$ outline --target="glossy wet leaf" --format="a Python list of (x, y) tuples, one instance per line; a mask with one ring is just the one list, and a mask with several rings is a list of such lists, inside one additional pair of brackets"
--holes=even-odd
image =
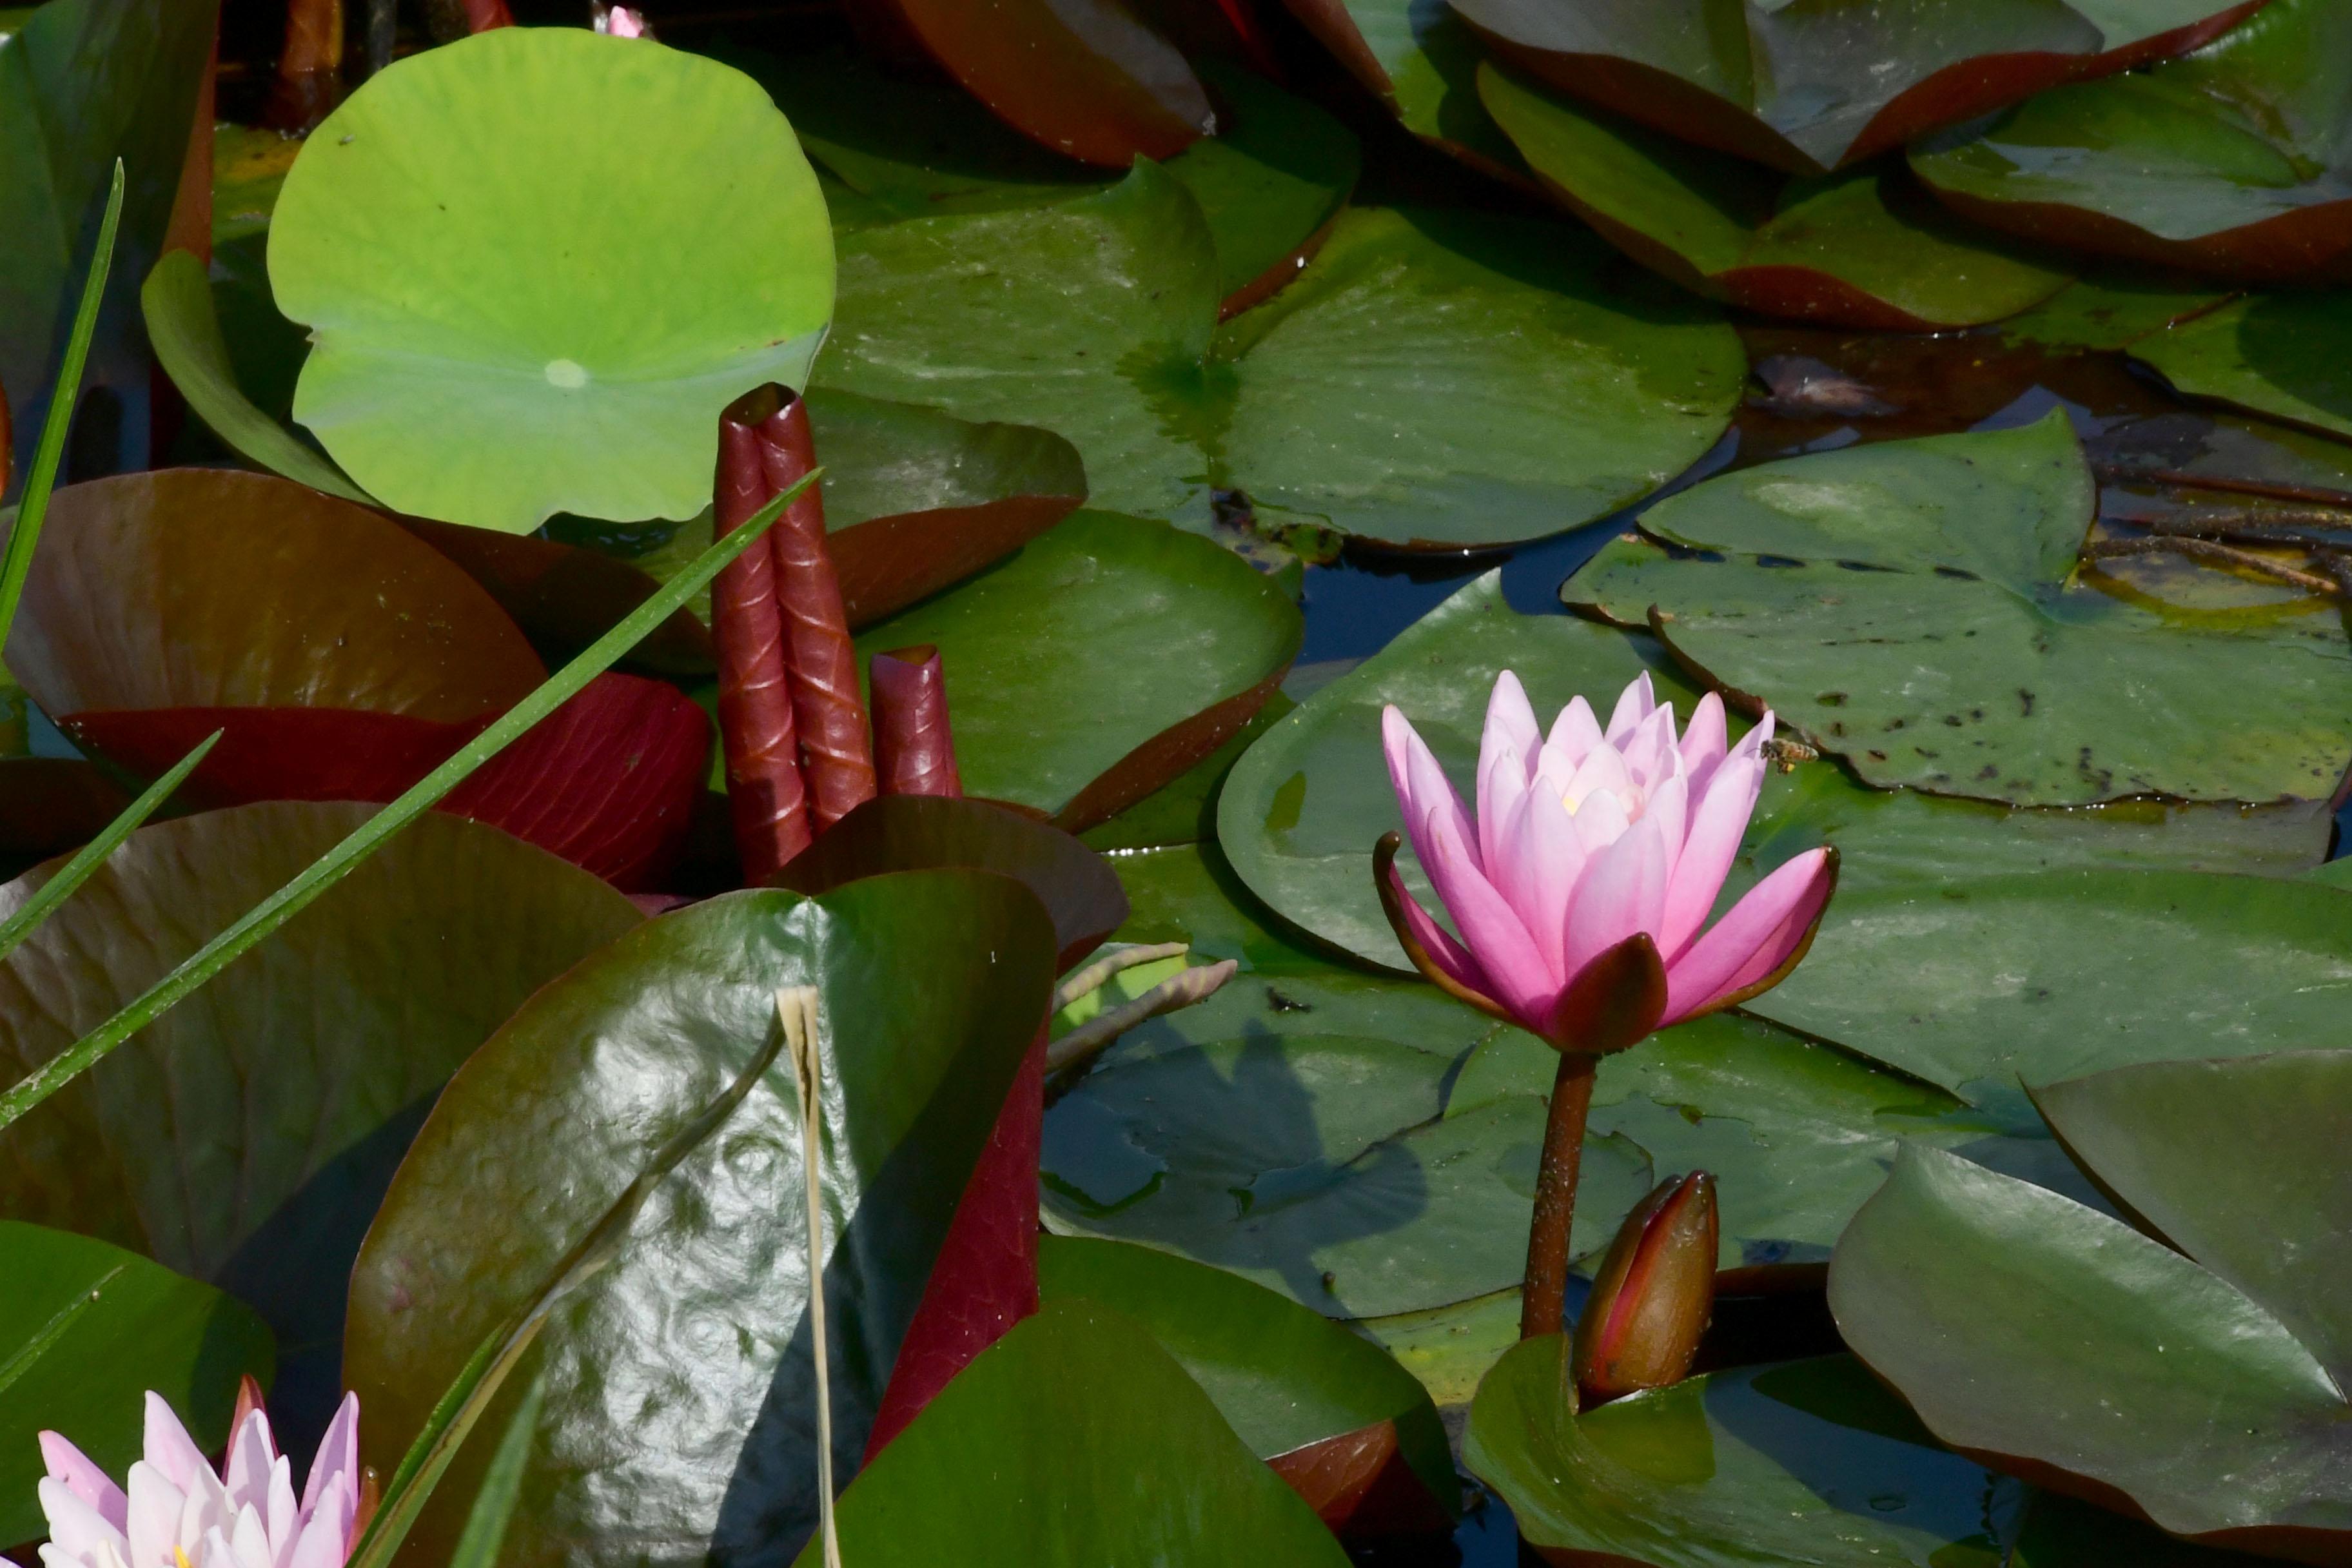
[[(742, 892), (696, 905), (644, 926), (542, 992), (486, 1044), (443, 1097), (386, 1199), (355, 1269), (345, 1373), (371, 1412), (369, 1462), (388, 1465), (487, 1330), (520, 1301), (670, 1132), (689, 1120), (774, 1037), (777, 986), (818, 985), (824, 1052), (829, 1312), (837, 1459), (852, 1465), (953, 1208), (1047, 1001), (1055, 954), (1046, 915), (1019, 884), (982, 871), (929, 871), (865, 879), (808, 901), (783, 892)], [(721, 1130), (687, 1156), (639, 1214), (622, 1255), (555, 1314), (533, 1352), (547, 1398), (509, 1540), (514, 1561), (558, 1551), (585, 1563), (790, 1546), (815, 1522), (799, 1110), (789, 1064), (779, 1058)], [(415, 1530), (411, 1550), (446, 1552), (488, 1454), (464, 1452)], [(607, 1389), (660, 1385), (658, 1404), (612, 1406)]]
[(1480, 97), (1549, 191), (1636, 259), (1706, 297), (1768, 315), (1859, 328), (1922, 331), (1979, 324), (2015, 314), (2053, 295), (2068, 281), (2067, 274), (1973, 229), (1939, 206), (1896, 164), (1879, 163), (1835, 176), (1771, 182), (1738, 158), (1686, 145), (1487, 65), (1478, 70)]
[(1403, 1516), (1418, 1489), (1439, 1516), (1451, 1514), (1459, 1485), (1438, 1414), (1421, 1385), (1378, 1348), (1318, 1314), (1235, 1276), (1149, 1247), (1111, 1241), (1048, 1237), (1040, 1245), (1041, 1287), (1045, 1301), (1091, 1301), (1139, 1321), (1214, 1400), (1220, 1412), (1255, 1455), (1272, 1462), (1328, 1442), (1387, 1426), (1379, 1470), (1354, 1479), (1365, 1491), (1385, 1490), (1377, 1502)]
[(0, 378), (12, 413), (17, 476), (28, 471), (80, 289), (89, 250), (116, 158), (122, 158), (128, 176), (121, 235), (84, 393), (111, 401), (117, 424), (111, 434), (90, 430), (106, 462), (134, 466), (147, 461), (148, 358), (137, 327), (139, 286), (156, 258), (172, 209), (213, 32), (215, 7), (206, 0), (62, 0), (41, 8), (0, 42), (0, 208), (9, 218), (0, 228)]
[(1278, 689), (1245, 727), (1207, 758), (1144, 799), (1083, 834), (1084, 841), (1099, 851), (1165, 847), (1212, 840), (1216, 837), (1215, 814), (1222, 789), (1234, 766), (1260, 736), (1297, 705)]
[(2341, 105), (2352, 66), (2352, 18), (2329, 0), (2273, 0), (2247, 23), (2195, 52), (2150, 69), (2045, 93), (1990, 121), (1930, 140), (1911, 154), (1916, 169), (1963, 214), (2000, 227), (2074, 247), (2244, 280), (2337, 280), (2352, 275), (2352, 146)]
[[(2263, 1551), (2338, 1554), (2352, 1522), (2352, 1499), (2341, 1479), (2352, 1416), (2326, 1365), (2342, 1345), (2337, 1302), (2263, 1257), (2270, 1205), (2249, 1211), (2238, 1200), (2286, 1181), (2287, 1221), (2322, 1270), (2338, 1264), (2344, 1250), (2340, 1214), (2291, 1217), (2340, 1183), (2341, 1154), (2331, 1141), (2323, 1164), (2290, 1173), (2282, 1159), (2260, 1159), (2256, 1173), (2186, 1202), (2220, 1229), (2190, 1234), (2186, 1256), (2115, 1219), (1946, 1154), (1912, 1150), (1842, 1241), (1831, 1274), (1831, 1302), (1848, 1342), (1945, 1440), (2008, 1466), (2029, 1466), (2116, 1492), (2168, 1531)], [(2311, 1150), (2333, 1096), (2344, 1091), (2347, 1054), (2317, 1052), (2231, 1062), (2137, 1068), (2065, 1087), (2145, 1137), (2184, 1113), (2184, 1094), (2216, 1117), (2263, 1106), (2286, 1118), (2282, 1142)], [(2321, 1348), (2298, 1341), (2290, 1322), (2311, 1322), (2304, 1304), (2318, 1303), (2329, 1336)], [(2283, 1287), (2286, 1318), (2267, 1310)], [(2231, 1265), (2253, 1259), (2251, 1277)]]
[(2194, 47), (2237, 22), (2252, 6), (2180, 0), (2126, 7), (2053, 0), (1959, 9), (1926, 3), (1791, 5), (1765, 0), (1717, 5), (1696, 0), (1565, 9), (1538, 0), (1465, 0), (1455, 9), (1524, 67), (1570, 91), (1679, 136), (1803, 174), (1840, 167), (2067, 81), (2102, 76)]
[[(443, 1080), (526, 996), (639, 920), (627, 900), (596, 879), (491, 828), (435, 814), (417, 822), (280, 931), (9, 1131), (0, 1198), (13, 1216), (70, 1227), (129, 1247), (250, 1300), (278, 1331), (286, 1371), (282, 1394), (299, 1427), (331, 1414), (342, 1284), (369, 1214)], [(275, 803), (194, 816), (145, 827), (0, 966), (0, 1061), (14, 1080), (93, 1027), (373, 814), (363, 805)], [(48, 873), (37, 868), (0, 895), (12, 907)]]
[(2335, 889), (2319, 883), (2186, 872), (2079, 869), (1843, 893), (1832, 905), (1807, 963), (1777, 990), (1748, 1004), (1749, 1011), (1861, 1053), (1984, 1104), (2017, 1107), (2017, 1079), (2039, 1083), (2125, 1064), (2298, 1048), (2326, 1038), (2352, 979), (2352, 943)]
[(1713, 444), (1735, 403), (1743, 365), (1729, 330), (1698, 306), (1610, 291), (1606, 252), (1561, 226), (1461, 214), (1349, 210), (1296, 282), (1212, 336), (1220, 290), (1215, 241), (1196, 204), (1168, 171), (1145, 166), (1107, 193), (1045, 207), (898, 222), (843, 236), (840, 325), (819, 371), (824, 384), (1057, 429), (1084, 455), (1097, 504), (1203, 526), (1214, 486), (1375, 538), (1458, 544), (1521, 539), (1575, 526), (1653, 489)]
[[(839, 1516), (843, 1561), (881, 1568), (956, 1563), (984, 1568), (1090, 1568), (1108, 1563), (1202, 1563), (1238, 1560), (1339, 1568), (1349, 1559), (1310, 1509), (1249, 1451), (1200, 1386), (1139, 1322), (1087, 1300), (1051, 1303), (981, 1354), (842, 1495)], [(798, 1561), (818, 1568), (824, 1553), (812, 1544)]]
[(142, 1395), (155, 1390), (184, 1417), (199, 1445), (214, 1449), (225, 1444), (240, 1375), (269, 1379), (275, 1360), (271, 1331), (249, 1309), (225, 1294), (135, 1254), (89, 1237), (10, 1219), (0, 1222), (0, 1266), (12, 1284), (0, 1306), (0, 1538), (24, 1542), (47, 1533), (35, 1489), (44, 1471), (37, 1438), (42, 1430), (57, 1430), (111, 1476), (123, 1476), (142, 1453)]
[(287, 177), (272, 219), (268, 268), (278, 308), (313, 334), (293, 410), (356, 482), (399, 510), (520, 533), (559, 510), (622, 521), (691, 518), (708, 503), (718, 406), (762, 381), (801, 384), (831, 311), (830, 234), (814, 179), (786, 123), (756, 83), (728, 68), (677, 50), (570, 29), (499, 28), (412, 57), (368, 82), (313, 133)]
[[(2345, 439), (2352, 439), (2352, 371), (2346, 368), (2352, 351), (2352, 302), (2342, 290), (2256, 294), (2133, 343), (2131, 353), (2162, 373), (2179, 391), (2194, 398), (2210, 399)], [(2352, 209), (2352, 175), (2347, 175), (2347, 204)]]
[(1455, 547), (1539, 537), (1603, 516), (1657, 489), (1710, 448), (1735, 406), (1745, 365), (1733, 334), (1710, 310), (1612, 278), (1614, 258), (1565, 226), (1430, 209), (1351, 210), (1297, 282), (1227, 327), (1219, 352), (1234, 360), (1235, 393), (1217, 469), (1255, 501), (1382, 542)]
[(1563, 1392), (1567, 1341), (1551, 1335), (1516, 1346), (1486, 1379), (1474, 1407), (1464, 1455), (1471, 1468), (1510, 1504), (1523, 1537), (1545, 1552), (1661, 1568), (1866, 1562), (1928, 1568), (1997, 1568), (2019, 1526), (2028, 1489), (1944, 1448), (1856, 1361), (1843, 1356), (1715, 1373), (1574, 1415)]
[(2093, 510), (2093, 482), (2063, 414), (2021, 429), (1875, 444), (1740, 470), (1667, 500), (1643, 517), (1645, 532), (1677, 548), (1621, 539), (1563, 586), (1562, 597), (1630, 624), (1651, 616), (1674, 652), (1729, 689), (1761, 700), (1810, 744), (1843, 757), (1865, 782), (2031, 805), (2081, 805), (2151, 793), (2212, 801), (2327, 798), (2352, 753), (2352, 689), (2342, 678), (2352, 654), (2332, 605), (2308, 600), (2273, 612), (2231, 616), (2173, 614), (2076, 583), (2076, 553)]
[[(1237, 1272), (1333, 1317), (1377, 1316), (1441, 1306), (1515, 1284), (1520, 1277), (1544, 1104), (1528, 1093), (1502, 1094), (1473, 1113), (1441, 1121), (1444, 1088), (1463, 1050), (1492, 1030), (1492, 1022), (1421, 982), (1382, 978), (1334, 965), (1289, 942), (1218, 887), (1219, 869), (1202, 849), (1180, 848), (1121, 857), (1117, 863), (1135, 910), (1121, 941), (1191, 941), (1196, 962), (1234, 956), (1244, 967), (1213, 998), (1130, 1032), (1048, 1111), (1045, 1139), (1046, 1216), (1055, 1229), (1150, 1243)], [(1597, 1137), (1586, 1148), (1578, 1250), (1599, 1247), (1651, 1183), (1647, 1156), (1622, 1140)]]
[(1031, 806), (1077, 830), (1139, 799), (1199, 761), (1248, 721), (1287, 668), (1301, 638), (1299, 613), (1284, 594), (1229, 551), (1163, 524), (1089, 510), (1075, 514), (994, 570), (860, 634), (860, 654), (930, 644), (942, 658), (961, 773), (966, 794)]
[(1285, 0), (1293, 14), (1364, 87), (1382, 100), (1409, 131), (1486, 173), (1525, 184), (1531, 180), (1519, 153), (1479, 103), (1474, 78), (1484, 50), (1477, 37), (1450, 7), (1420, 0)]

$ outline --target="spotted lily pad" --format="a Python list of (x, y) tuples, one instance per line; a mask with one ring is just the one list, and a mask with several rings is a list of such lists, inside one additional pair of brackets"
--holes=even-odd
[[(2352, 1533), (2352, 1490), (2345, 1481), (2352, 1421), (2341, 1387), (2350, 1346), (2341, 1286), (2352, 1258), (2344, 1202), (2351, 1184), (2336, 1112), (2352, 1083), (2352, 1052), (2304, 1051), (2248, 1058), (2130, 1068), (2041, 1089), (2036, 1100), (2077, 1160), (2120, 1200), (2139, 1228), (1934, 1151), (1910, 1151), (1841, 1243), (1831, 1272), (1831, 1303), (1854, 1351), (1901, 1392), (1940, 1438), (1996, 1465), (2123, 1501), (2176, 1535), (2314, 1563), (2340, 1558)], [(2201, 1135), (2218, 1124), (2247, 1132), (2224, 1142)]]
[(2063, 289), (2068, 275), (1970, 228), (1920, 190), (1897, 163), (1775, 184), (1736, 158), (1701, 150), (1548, 91), (1487, 64), (1478, 71), (1479, 95), (1550, 192), (1633, 257), (1701, 295), (1768, 315), (1861, 328), (1914, 331), (1973, 325), (2016, 314)]
[(1722, 5), (1696, 0), (1564, 7), (1543, 0), (1460, 0), (1454, 8), (1517, 62), (1551, 83), (1672, 134), (1805, 174), (1842, 167), (2060, 84), (2105, 75), (2195, 47), (2240, 22), (2261, 0), (2223, 6), (2211, 0), (2168, 0), (2126, 7), (2094, 0), (2034, 0), (1961, 10), (1923, 0), (1796, 5), (1779, 0)]
[(2022, 103), (1988, 123), (1934, 137), (1913, 151), (1914, 167), (1955, 209), (1996, 227), (2082, 248), (2252, 282), (2352, 278), (2352, 133), (2342, 107), (2352, 72), (2352, 14), (2330, 0), (2273, 0), (2253, 19), (2182, 58), (2104, 81), (2063, 88)]
[(1736, 694), (1769, 704), (1812, 746), (1842, 756), (1864, 781), (2028, 805), (2081, 805), (2141, 795), (2238, 801), (2328, 798), (2352, 756), (2352, 651), (2332, 606), (2308, 601), (2258, 614), (2172, 614), (2077, 584), (2074, 561), (2093, 509), (2093, 482), (2063, 413), (2021, 429), (1875, 444), (1741, 470), (1670, 500), (1644, 516), (1645, 539), (1615, 541), (1562, 589), (1563, 597), (1625, 623), (1650, 621), (1674, 653)]
[(709, 502), (719, 407), (762, 381), (801, 384), (831, 314), (833, 268), (823, 199), (788, 125), (755, 82), (727, 67), (661, 46), (572, 29), (499, 28), (411, 57), (373, 79), (314, 131), (286, 178), (271, 226), (268, 265), (278, 306), (313, 335), (293, 411), (358, 484), (395, 509), (446, 521), (525, 532), (558, 510), (623, 521), (691, 518)]

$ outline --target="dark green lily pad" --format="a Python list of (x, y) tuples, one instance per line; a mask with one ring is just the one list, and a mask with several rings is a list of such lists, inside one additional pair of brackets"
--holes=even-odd
[(1843, 893), (1832, 904), (1806, 964), (1748, 1009), (1813, 1037), (1829, 1039), (1984, 1105), (2017, 1108), (2017, 1079), (2039, 1082), (2132, 1063), (2276, 1051), (2329, 1038), (2352, 985), (2352, 938), (2336, 889), (2314, 882), (2183, 872), (2081, 869)]
[[(1141, 1323), (1087, 1300), (1051, 1302), (977, 1357), (842, 1494), (838, 1516), (842, 1559), (867, 1568), (929, 1568), (950, 1562), (976, 1568), (1098, 1568), (1101, 1563), (1260, 1562), (1308, 1568), (1343, 1568), (1349, 1559), (1310, 1509), (1251, 1453), (1200, 1385)], [(799, 1563), (822, 1568), (822, 1548), (812, 1542)]]
[(709, 503), (718, 407), (756, 384), (802, 384), (832, 310), (830, 234), (816, 182), (782, 117), (755, 82), (725, 66), (663, 47), (561, 28), (496, 28), (406, 58), (366, 83), (313, 132), (286, 179), (271, 224), (268, 268), (278, 308), (313, 334), (293, 410), (359, 485), (401, 511), (520, 533), (560, 511), (622, 521), (692, 518)]
[(0, 42), (0, 209), (8, 218), (0, 227), (0, 383), (13, 416), (14, 470), (20, 479), (30, 468), (117, 157), (126, 165), (124, 206), (110, 279), (84, 382), (83, 397), (113, 400), (113, 431), (84, 427), (100, 471), (147, 464), (149, 363), (137, 327), (139, 287), (160, 249), (174, 200), (215, 25), (212, 0), (51, 0)]
[[(643, 925), (539, 994), (478, 1052), (436, 1106), (383, 1205), (353, 1272), (345, 1373), (368, 1412), (363, 1457), (388, 1470), (481, 1337), (525, 1300), (656, 1150), (778, 1039), (777, 987), (814, 984), (820, 991), (830, 1262), (825, 1267), (836, 1461), (852, 1468), (963, 1187), (1049, 1000), (1055, 943), (1046, 913), (1018, 882), (959, 869), (867, 878), (811, 900), (772, 890), (726, 895)], [(680, 1162), (638, 1215), (620, 1255), (559, 1309), (532, 1352), (547, 1394), (506, 1547), (514, 1559), (614, 1563), (791, 1552), (816, 1521), (801, 1111), (789, 1058), (778, 1054), (731, 1117)], [(445, 1559), (489, 1455), (466, 1449), (410, 1537), (410, 1549)], [(484, 1424), (497, 1429), (530, 1379), (513, 1378)]]
[(1979, 324), (2017, 314), (2064, 288), (2069, 275), (1977, 231), (1937, 205), (1895, 163), (1775, 184), (1741, 160), (1697, 148), (1541, 89), (1487, 64), (1478, 69), (1479, 96), (1550, 192), (1632, 257), (1704, 297), (1767, 315), (1865, 329), (1925, 331)]
[(1044, 1300), (1087, 1300), (1140, 1321), (1214, 1400), (1220, 1412), (1254, 1452), (1268, 1461), (1388, 1424), (1395, 1436), (1392, 1450), (1440, 1510), (1450, 1514), (1460, 1487), (1438, 1413), (1419, 1384), (1376, 1347), (1341, 1326), (1241, 1278), (1156, 1249), (1109, 1241), (1047, 1237), (1040, 1243), (1040, 1282)]
[(2252, 20), (2193, 53), (2149, 70), (2046, 92), (1984, 124), (1950, 132), (1913, 150), (1912, 165), (1958, 211), (2000, 228), (2081, 248), (2247, 281), (2352, 279), (2352, 152), (2341, 104), (2352, 73), (2352, 16), (2330, 0), (2271, 0)]
[[(2352, 1082), (2352, 1053), (2326, 1051), (2126, 1068), (2042, 1090), (2038, 1099), (2086, 1171), (2158, 1231), (2146, 1236), (2120, 1221), (1935, 1151), (1910, 1150), (1841, 1242), (1831, 1273), (1830, 1300), (1846, 1339), (1947, 1443), (2066, 1486), (2124, 1501), (2174, 1534), (2311, 1562), (2340, 1558), (2352, 1525), (2352, 1492), (2344, 1482), (2352, 1417), (2339, 1387), (2347, 1343), (2339, 1281), (2347, 1258), (2344, 1200), (2347, 1178), (2336, 1113)], [(2226, 1148), (2204, 1136), (2157, 1149), (2157, 1140), (2220, 1125), (2257, 1131)]]
[[(130, 1247), (251, 1301), (278, 1332), (283, 1364), (279, 1398), (300, 1423), (324, 1422), (341, 1389), (334, 1375), (344, 1282), (368, 1216), (443, 1081), (526, 996), (639, 920), (630, 901), (596, 878), (496, 830), (437, 813), (418, 820), (267, 942), (6, 1131), (0, 1200), (10, 1216), (71, 1228)], [(362, 805), (272, 803), (197, 815), (142, 828), (0, 967), (0, 1068), (12, 1081), (94, 1027), (374, 813)], [(52, 864), (0, 890), (0, 905), (14, 909), (56, 869)]]
[(2173, 0), (2119, 8), (2093, 0), (2037, 0), (1961, 10), (1927, 3), (1791, 5), (1785, 0), (1744, 0), (1735, 6), (1697, 0), (1563, 7), (1540, 0), (1461, 0), (1454, 9), (1517, 63), (1554, 84), (1672, 134), (1804, 174), (1842, 167), (2059, 85), (2117, 71), (2195, 47), (2240, 21), (2254, 5)]
[(1212, 542), (1155, 522), (1088, 510), (1076, 513), (997, 569), (862, 633), (860, 654), (919, 645), (938, 647), (943, 661), (961, 778), (967, 794), (1032, 806), (1073, 831), (1089, 826), (1142, 798), (1210, 753), (1249, 720), (1286, 671), (1303, 635), (1297, 609), (1274, 584)]
[(1388, 106), (1409, 131), (1485, 173), (1518, 184), (1532, 184), (1532, 177), (1516, 148), (1480, 105), (1474, 77), (1485, 50), (1475, 34), (1449, 6), (1423, 0), (1284, 0), (1298, 21), (1331, 51), (1338, 62)]
[(155, 1390), (184, 1417), (199, 1446), (212, 1450), (225, 1446), (240, 1375), (269, 1379), (275, 1361), (271, 1331), (250, 1310), (217, 1290), (102, 1241), (13, 1220), (0, 1220), (0, 1268), (12, 1284), (0, 1304), (0, 1539), (26, 1542), (47, 1533), (35, 1487), (44, 1472), (37, 1437), (44, 1429), (59, 1432), (110, 1475), (123, 1476), (142, 1453), (142, 1393)]
[(1143, 165), (1110, 192), (1054, 205), (890, 224), (843, 236), (839, 323), (819, 376), (826, 385), (1047, 426), (1071, 438), (1086, 459), (1097, 504), (1204, 527), (1213, 486), (1381, 540), (1465, 544), (1523, 539), (1574, 526), (1648, 493), (1712, 445), (1736, 401), (1744, 363), (1729, 329), (1696, 305), (1610, 295), (1601, 279), (1608, 254), (1565, 226), (1462, 214), (1349, 211), (1296, 282), (1212, 338), (1221, 290), (1214, 241), (1196, 203), (1164, 169)]
[(1470, 1468), (1509, 1502), (1523, 1538), (1554, 1559), (1682, 1568), (1868, 1563), (1922, 1568), (1999, 1568), (2023, 1515), (2028, 1489), (1944, 1447), (1854, 1360), (1842, 1356), (1716, 1373), (1613, 1402), (1580, 1415), (1569, 1408), (1565, 1338), (1551, 1335), (1517, 1345), (1488, 1375), (1475, 1403), (1464, 1455)]
[(2003, 338), (2061, 349), (2116, 350), (2215, 308), (2231, 297), (2226, 288), (2174, 275), (2152, 272), (2109, 271), (2079, 278), (2045, 301), (2003, 322)]
[(2093, 509), (2093, 482), (2063, 412), (2025, 428), (1875, 444), (1740, 470), (1668, 500), (1643, 517), (1644, 531), (1675, 548), (1620, 539), (1562, 588), (1562, 597), (1627, 623), (1651, 622), (1675, 654), (1734, 691), (1765, 702), (1812, 746), (1842, 756), (1864, 781), (2032, 805), (2082, 805), (2140, 795), (2242, 801), (2328, 798), (2352, 756), (2352, 657), (2340, 619), (2325, 600), (2236, 615), (2172, 614), (2075, 584), (2076, 554)]
[[(2341, 290), (2254, 295), (2132, 343), (2131, 353), (2162, 373), (2179, 391), (2199, 399), (2210, 399), (2346, 439), (2352, 439), (2352, 300)], [(2347, 182), (2347, 205), (2352, 210), (2352, 181)]]
[(1098, 851), (1168, 847), (1196, 843), (1215, 838), (1215, 814), (1223, 784), (1239, 759), (1273, 725), (1297, 705), (1278, 689), (1248, 724), (1207, 758), (1144, 799), (1083, 834), (1086, 844)]

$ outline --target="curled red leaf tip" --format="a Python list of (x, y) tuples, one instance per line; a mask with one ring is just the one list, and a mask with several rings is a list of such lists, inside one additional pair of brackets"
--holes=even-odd
[(922, 795), (961, 797), (963, 793), (954, 752), (940, 657), (936, 647), (928, 645), (877, 653), (869, 663), (873, 710), (875, 760), (880, 791), (885, 795)]

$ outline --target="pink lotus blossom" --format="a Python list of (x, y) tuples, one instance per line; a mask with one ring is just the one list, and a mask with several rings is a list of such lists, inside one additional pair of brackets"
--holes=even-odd
[(48, 1477), (38, 1484), (38, 1499), (48, 1521), (50, 1540), (38, 1550), (44, 1568), (341, 1568), (354, 1544), (362, 1478), (357, 1451), (357, 1397), (347, 1394), (312, 1462), (299, 1505), (292, 1488), (289, 1461), (277, 1451), (268, 1416), (257, 1406), (236, 1425), (221, 1473), (216, 1476), (166, 1402), (152, 1391), (146, 1395), (143, 1458), (129, 1469), (127, 1493), (67, 1439), (53, 1431), (38, 1435)]
[(652, 35), (643, 13), (627, 5), (601, 4), (601, 0), (592, 7), (593, 30), (615, 37), (648, 39)]
[[(1497, 677), (1487, 710), (1476, 775), (1477, 814), (1472, 817), (1420, 735), (1394, 705), (1383, 712), (1386, 761), (1413, 848), (1460, 936), (1458, 941), (1412, 899), (1384, 858), (1382, 892), (1401, 937), (1431, 978), (1569, 1051), (1621, 1049), (1655, 1029), (1732, 1005), (1772, 985), (1802, 956), (1835, 883), (1835, 852), (1814, 848), (1777, 868), (1712, 926), (1706, 925), (1759, 798), (1774, 719), (1769, 711), (1737, 746), (1728, 746), (1723, 703), (1710, 693), (1678, 736), (1672, 704), (1657, 704), (1646, 672), (1622, 692), (1604, 730), (1580, 695), (1542, 732), (1520, 681), (1507, 669)], [(1634, 997), (1596, 1027), (1592, 998), (1575, 984), (1590, 973), (1623, 994), (1633, 974)]]

